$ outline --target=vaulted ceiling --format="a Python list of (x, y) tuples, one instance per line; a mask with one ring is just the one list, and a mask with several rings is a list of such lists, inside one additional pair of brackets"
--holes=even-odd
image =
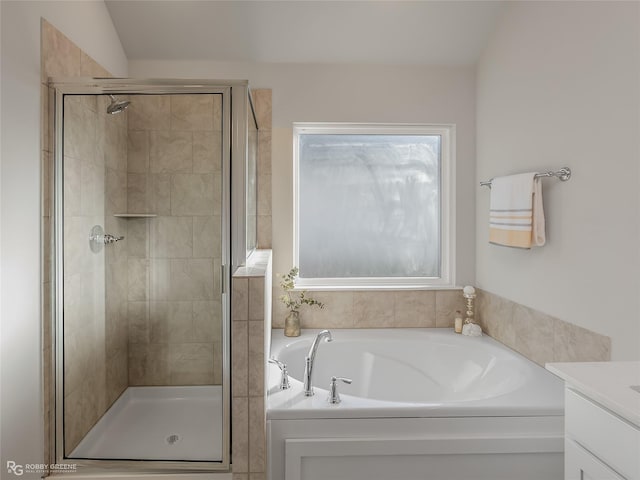
[(374, 0), (352, 1), (270, 1), (207, 1), (175, 0), (171, 1), (137, 0), (105, 0), (128, 59), (200, 60), (250, 62), (406, 64), (413, 65), (470, 65), (476, 62), (506, 3), (499, 1), (380, 1)]

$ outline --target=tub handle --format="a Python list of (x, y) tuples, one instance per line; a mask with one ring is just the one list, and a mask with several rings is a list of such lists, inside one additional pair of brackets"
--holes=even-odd
[(268, 362), (274, 364), (280, 368), (281, 374), (281, 378), (279, 386), (280, 390), (285, 390), (290, 388), (290, 383), (286, 364), (274, 358), (269, 358)]
[(337, 390), (337, 381), (339, 380), (347, 384), (352, 384), (352, 379), (342, 377), (338, 377), (332, 376), (329, 391), (329, 395), (327, 399), (328, 403), (335, 405), (340, 404), (341, 400), (340, 396)]

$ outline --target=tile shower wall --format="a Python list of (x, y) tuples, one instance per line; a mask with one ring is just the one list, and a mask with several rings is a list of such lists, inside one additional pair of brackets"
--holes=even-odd
[(105, 247), (98, 253), (92, 252), (87, 241), (88, 235), (94, 225), (101, 225), (110, 233), (127, 236), (127, 224), (111, 216), (125, 200), (127, 113), (113, 116), (106, 113), (107, 101), (104, 96), (65, 96), (64, 109), (64, 267), (65, 274), (64, 297), (64, 373), (65, 453), (70, 454), (84, 436), (127, 386), (126, 284), (121, 273), (126, 271), (126, 242), (121, 242)]
[(257, 192), (257, 248), (264, 249), (270, 249), (272, 245), (272, 193), (271, 157), (272, 119), (272, 89), (251, 89), (259, 129), (258, 134)]
[[(69, 337), (67, 341), (65, 362), (70, 375), (65, 404), (70, 414), (69, 421), (66, 426), (67, 450), (73, 449), (77, 441), (127, 385), (126, 329), (122, 329), (122, 318), (117, 311), (100, 309), (105, 301), (91, 294), (68, 297), (65, 307), (69, 309)], [(53, 294), (51, 268), (53, 246), (51, 221), (53, 206), (53, 159), (51, 139), (50, 103), (52, 96), (46, 80), (51, 76), (86, 76), (107, 77), (111, 75), (46, 20), (41, 21), (41, 99), (42, 111), (41, 134), (42, 156), (42, 214), (43, 278), (42, 293), (44, 381), (45, 459), (50, 459), (50, 420), (52, 409), (49, 400), (52, 391), (51, 312)], [(110, 169), (116, 171), (123, 168), (122, 144), (117, 142), (126, 136), (126, 118), (110, 119), (103, 112), (106, 105), (97, 103), (95, 99), (77, 99), (69, 104), (71, 124), (68, 154), (70, 172), (65, 180), (80, 182), (80, 186), (69, 200), (79, 202), (68, 206), (64, 214), (69, 217), (66, 234), (94, 220), (104, 219), (107, 205), (101, 201), (97, 193), (105, 189), (99, 183)], [(95, 257), (74, 251), (69, 259), (71, 269), (75, 271), (67, 280), (65, 287), (69, 293), (80, 293), (90, 285), (106, 289), (107, 295), (116, 303), (123, 290), (118, 282), (113, 282), (115, 270), (122, 266), (123, 258), (115, 252), (106, 252), (106, 262), (98, 263)], [(86, 137), (78, 130), (78, 117), (87, 121), (91, 128)], [(95, 150), (87, 141), (87, 136), (95, 141)], [(81, 271), (82, 266), (90, 268), (92, 273)], [(108, 228), (117, 227), (109, 223)]]
[(129, 108), (127, 179), (127, 202), (122, 212), (156, 214), (155, 218), (129, 219), (128, 287), (129, 385), (181, 385), (222, 384), (221, 313), (219, 275), (221, 259), (221, 95), (136, 95)]

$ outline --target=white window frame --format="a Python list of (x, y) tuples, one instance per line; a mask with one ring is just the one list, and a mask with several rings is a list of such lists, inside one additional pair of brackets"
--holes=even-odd
[(455, 194), (455, 124), (366, 124), (344, 123), (318, 123), (294, 122), (293, 127), (293, 169), (294, 195), (293, 199), (294, 231), (293, 247), (294, 265), (299, 265), (299, 141), (300, 135), (317, 134), (437, 135), (441, 137), (440, 182), (440, 200), (441, 204), (440, 221), (440, 237), (441, 254), (440, 277), (368, 277), (346, 278), (297, 278), (296, 289), (321, 290), (357, 290), (442, 289), (455, 287), (455, 247), (456, 243)]

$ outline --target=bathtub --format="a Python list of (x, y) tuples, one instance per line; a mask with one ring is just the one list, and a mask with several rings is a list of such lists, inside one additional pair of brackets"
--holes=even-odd
[[(560, 379), (489, 337), (465, 337), (447, 329), (333, 329), (333, 342), (322, 342), (318, 348), (312, 378), (315, 395), (306, 398), (303, 393), (304, 358), (318, 330), (307, 330), (298, 338), (285, 338), (281, 330), (273, 330), (270, 355), (287, 364), (291, 386), (289, 390), (279, 390), (280, 370), (274, 365), (268, 366), (266, 403), (269, 476), (271, 480), (359, 479), (376, 480), (440, 479), (445, 480), (559, 480), (563, 478), (563, 384)], [(326, 400), (331, 376), (349, 377), (353, 384), (338, 383), (341, 404), (331, 405)]]

